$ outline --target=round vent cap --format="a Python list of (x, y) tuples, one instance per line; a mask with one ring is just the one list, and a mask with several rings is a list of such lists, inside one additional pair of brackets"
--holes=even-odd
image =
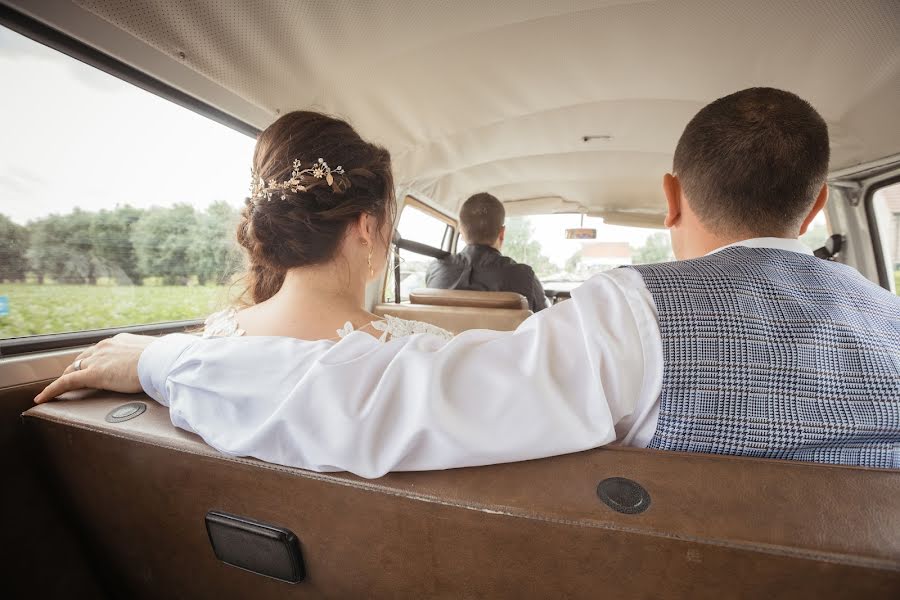
[(618, 512), (626, 514), (637, 514), (645, 511), (650, 505), (650, 497), (648, 493), (639, 483), (626, 478), (614, 477), (603, 480), (599, 483), (597, 489), (597, 495), (606, 505)]
[(118, 423), (132, 419), (140, 415), (146, 411), (147, 405), (143, 402), (132, 402), (115, 408), (106, 415), (105, 420), (110, 423)]

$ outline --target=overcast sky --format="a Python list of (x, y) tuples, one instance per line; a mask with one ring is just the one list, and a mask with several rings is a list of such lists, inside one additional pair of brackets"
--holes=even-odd
[(127, 203), (139, 208), (185, 202), (201, 207), (222, 199), (238, 206), (248, 192), (253, 139), (117, 79), (0, 26), (0, 78), (4, 90), (0, 98), (0, 210), (19, 224), (52, 213), (66, 213), (77, 207), (94, 210)]
[[(239, 206), (248, 191), (253, 139), (1, 27), (0, 28), (0, 77), (6, 91), (0, 95), (0, 212), (21, 224), (54, 213), (69, 213), (76, 207), (94, 211), (126, 203), (139, 208), (185, 202), (201, 208), (220, 199)], [(563, 263), (581, 244), (564, 238), (565, 227), (578, 227), (578, 215), (530, 218), (535, 226), (535, 236), (553, 262)], [(638, 247), (652, 231), (602, 225), (601, 219), (585, 219), (585, 226), (598, 228), (599, 240), (629, 242)]]

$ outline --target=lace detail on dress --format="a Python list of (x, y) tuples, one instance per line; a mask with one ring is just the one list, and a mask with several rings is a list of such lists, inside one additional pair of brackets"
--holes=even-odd
[[(378, 339), (381, 343), (393, 338), (399, 338), (421, 333), (428, 333), (449, 341), (454, 336), (450, 332), (432, 324), (385, 315), (382, 320), (371, 322), (372, 328), (382, 333)], [(202, 338), (245, 336), (245, 331), (240, 328), (236, 316), (237, 310), (233, 307), (212, 314), (206, 319)], [(353, 324), (348, 321), (337, 332), (338, 338), (344, 338), (355, 330)]]
[[(443, 328), (424, 322), (403, 319), (389, 315), (384, 315), (383, 320), (371, 322), (372, 328), (383, 333), (379, 338), (379, 342), (385, 342), (389, 339), (405, 337), (421, 333), (431, 334), (446, 340), (452, 339), (453, 334)], [(341, 339), (354, 331), (353, 325), (348, 321), (341, 329), (337, 330), (338, 335)]]
[(236, 309), (232, 307), (212, 314), (206, 319), (202, 336), (203, 338), (222, 337), (232, 337), (245, 335), (245, 331), (239, 328), (238, 322), (236, 318)]
[(336, 332), (340, 339), (345, 337), (354, 331), (354, 327), (350, 321), (346, 321), (342, 328), (337, 330)]

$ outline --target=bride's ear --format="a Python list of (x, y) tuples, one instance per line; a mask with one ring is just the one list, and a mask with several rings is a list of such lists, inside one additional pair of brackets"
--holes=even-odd
[(360, 214), (357, 220), (356, 225), (359, 235), (364, 244), (371, 245), (375, 237), (377, 224), (375, 218), (367, 213), (364, 212)]

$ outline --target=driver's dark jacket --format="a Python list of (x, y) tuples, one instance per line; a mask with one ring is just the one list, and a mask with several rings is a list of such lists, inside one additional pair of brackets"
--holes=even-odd
[(435, 261), (429, 265), (426, 276), (426, 285), (431, 288), (482, 291), (507, 291), (520, 293), (528, 300), (529, 308), (535, 312), (547, 307), (547, 303), (542, 286), (531, 267), (504, 256), (497, 250), (490, 246), (482, 245), (468, 245), (461, 252)]

